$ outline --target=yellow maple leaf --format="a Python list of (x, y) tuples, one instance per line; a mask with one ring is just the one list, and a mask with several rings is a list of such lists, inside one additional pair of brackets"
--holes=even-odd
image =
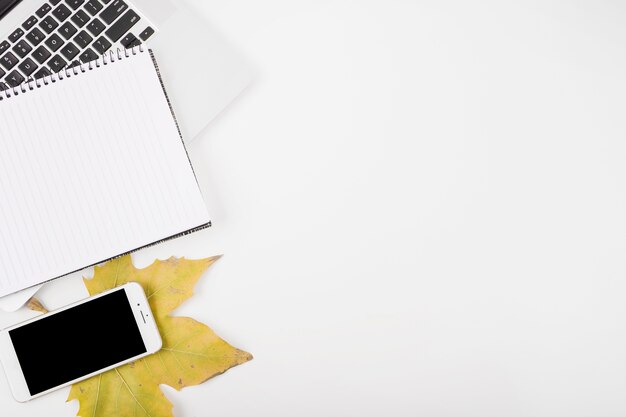
[(159, 384), (166, 384), (178, 390), (188, 386), (199, 384), (253, 358), (250, 354), (235, 348), (220, 338), (207, 326), (190, 318), (169, 316), (172, 311), (193, 295), (193, 287), (204, 271), (220, 257), (215, 257), (199, 260), (189, 260), (182, 258), (171, 258), (165, 261), (157, 261), (143, 269), (134, 268), (130, 254), (95, 268), (94, 279), (84, 279), (85, 285), (91, 296), (129, 282), (137, 282), (143, 286), (163, 340), (163, 348), (157, 353), (73, 385), (67, 401), (76, 400), (80, 402), (78, 417), (120, 417), (133, 416), (172, 417), (172, 405), (159, 388)]

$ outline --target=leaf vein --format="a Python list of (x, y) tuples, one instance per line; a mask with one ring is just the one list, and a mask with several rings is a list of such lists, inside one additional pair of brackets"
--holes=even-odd
[(170, 350), (167, 350), (171, 353), (178, 365), (182, 372), (183, 370), (184, 372), (184, 368), (182, 364), (174, 352)]
[(116, 263), (116, 271), (114, 283), (113, 288), (117, 287), (117, 285), (119, 274), (119, 269), (121, 260), (119, 258)]
[(140, 406), (147, 416), (151, 416), (149, 412), (143, 406), (139, 401), (135, 394), (130, 387), (118, 370), (119, 369), (115, 369), (115, 371), (118, 375), (119, 377), (122, 381), (124, 385), (127, 389), (137, 404)]
[(98, 380), (98, 385), (95, 403), (94, 406), (94, 408), (92, 416), (96, 417), (96, 413), (100, 395), (101, 386), (102, 374), (100, 374)]
[(210, 358), (210, 356), (198, 353), (180, 350), (173, 349), (167, 348), (162, 348), (162, 350), (172, 352), (173, 354), (176, 353), (184, 354), (188, 355), (197, 356), (208, 358)]

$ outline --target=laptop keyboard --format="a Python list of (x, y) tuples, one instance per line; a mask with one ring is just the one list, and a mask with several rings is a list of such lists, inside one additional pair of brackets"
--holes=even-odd
[(38, 9), (18, 28), (11, 33), (6, 40), (0, 41), (0, 90), (18, 86), (24, 81), (40, 78), (80, 64), (94, 60), (117, 44), (129, 49), (148, 40), (156, 31), (141, 16), (122, 0), (49, 0)]

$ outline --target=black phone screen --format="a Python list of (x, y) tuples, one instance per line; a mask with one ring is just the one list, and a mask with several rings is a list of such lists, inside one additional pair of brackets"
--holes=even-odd
[(124, 288), (109, 294), (15, 329), (8, 331), (31, 395), (35, 395), (146, 352), (146, 349)]

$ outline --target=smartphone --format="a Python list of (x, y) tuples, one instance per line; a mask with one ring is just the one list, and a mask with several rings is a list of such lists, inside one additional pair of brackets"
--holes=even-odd
[(142, 287), (137, 283), (129, 283), (1, 331), (0, 336), (0, 358), (15, 400), (24, 402), (156, 352), (162, 347), (162, 340)]

